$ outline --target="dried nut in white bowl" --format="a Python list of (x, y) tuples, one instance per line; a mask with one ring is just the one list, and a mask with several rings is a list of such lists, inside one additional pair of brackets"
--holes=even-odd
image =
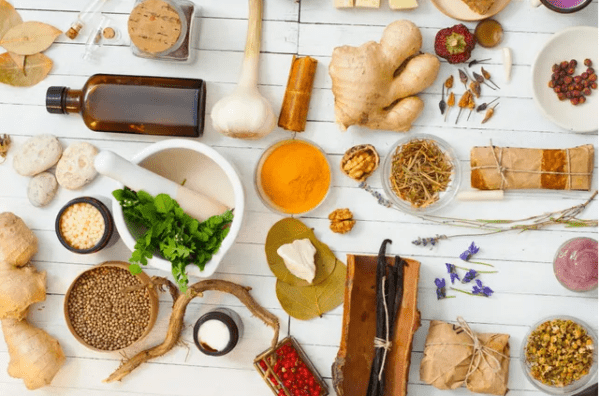
[(371, 145), (366, 144), (364, 145), (358, 145), (347, 150), (341, 161), (340, 166), (342, 172), (352, 179), (359, 181), (364, 181), (376, 170), (379, 164), (379, 156), (375, 148)]
[(27, 193), (30, 203), (37, 207), (42, 207), (51, 202), (55, 195), (58, 187), (58, 184), (54, 175), (48, 172), (44, 172), (37, 175), (30, 180)]
[(38, 135), (27, 140), (16, 152), (13, 161), (13, 166), (16, 172), (24, 176), (32, 176), (45, 171), (55, 165), (59, 160), (63, 151), (60, 143), (56, 137), (51, 135)]
[(92, 181), (96, 177), (97, 173), (94, 167), (94, 158), (98, 152), (96, 147), (86, 142), (71, 144), (64, 152), (62, 157), (58, 163), (56, 170), (56, 178), (58, 182), (62, 187), (73, 190), (81, 188)]

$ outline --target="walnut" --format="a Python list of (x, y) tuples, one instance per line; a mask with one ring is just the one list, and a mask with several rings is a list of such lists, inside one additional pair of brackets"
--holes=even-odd
[(343, 234), (349, 232), (353, 227), (356, 222), (353, 218), (353, 213), (347, 208), (342, 209), (337, 209), (330, 213), (329, 218), (331, 221), (330, 228), (333, 232)]
[(379, 156), (373, 145), (359, 145), (351, 148), (347, 151), (341, 161), (340, 167), (343, 172), (352, 179), (359, 181), (364, 181), (377, 169), (379, 162)]

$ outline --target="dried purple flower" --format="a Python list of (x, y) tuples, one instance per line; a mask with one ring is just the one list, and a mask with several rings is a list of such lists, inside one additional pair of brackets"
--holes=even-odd
[(493, 290), (487, 286), (483, 286), (483, 283), (478, 279), (475, 286), (473, 286), (472, 294), (481, 296), (490, 297), (493, 292)]
[(456, 272), (456, 266), (452, 264), (446, 263), (447, 270), (450, 275), (450, 280), (453, 285), (455, 280), (461, 280)]
[(476, 246), (474, 242), (473, 241), (466, 251), (463, 252), (459, 257), (464, 261), (469, 261), (471, 257), (479, 251), (479, 247)]
[(436, 291), (437, 298), (438, 300), (446, 298), (445, 279), (443, 278), (436, 278), (435, 280), (435, 284), (437, 288)]
[(462, 283), (469, 283), (479, 275), (479, 273), (473, 269), (470, 269), (465, 275), (462, 281)]

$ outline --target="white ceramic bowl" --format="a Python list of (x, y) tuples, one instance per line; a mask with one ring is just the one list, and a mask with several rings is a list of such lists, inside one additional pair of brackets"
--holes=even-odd
[(563, 61), (577, 60), (578, 64), (575, 70), (575, 75), (581, 74), (585, 69), (583, 62), (587, 57), (593, 61), (592, 67), (598, 75), (600, 68), (598, 61), (598, 27), (580, 26), (568, 28), (554, 34), (540, 50), (533, 64), (532, 71), (533, 97), (535, 102), (543, 114), (551, 121), (562, 128), (575, 132), (590, 133), (598, 130), (598, 98), (600, 94), (600, 90), (592, 90), (592, 95), (586, 97), (586, 103), (575, 106), (571, 104), (569, 99), (562, 101), (558, 99), (556, 93), (547, 85), (551, 78), (553, 64)]
[[(178, 183), (186, 181), (185, 186), (219, 200), (228, 206), (234, 208), (234, 217), (230, 231), (224, 240), (218, 252), (207, 262), (203, 271), (193, 264), (186, 267), (187, 274), (192, 276), (207, 277), (212, 275), (227, 252), (233, 244), (238, 234), (242, 224), (245, 206), (245, 196), (242, 183), (235, 169), (227, 160), (211, 147), (199, 142), (181, 139), (169, 139), (152, 144), (134, 156), (130, 161)], [(135, 243), (134, 235), (135, 227), (128, 226), (123, 217), (123, 213), (118, 201), (111, 195), (115, 225), (126, 246), (133, 251)], [(155, 253), (153, 258), (148, 260), (148, 265), (171, 273), (171, 263)], [(118, 188), (124, 188), (120, 184)]]

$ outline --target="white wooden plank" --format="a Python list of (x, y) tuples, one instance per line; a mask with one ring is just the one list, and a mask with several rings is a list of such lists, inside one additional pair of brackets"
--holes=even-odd
[[(331, 2), (318, 0), (303, 0), (301, 7), (300, 20), (304, 23), (317, 23), (363, 25), (384, 26), (398, 19), (410, 19), (419, 26), (442, 28), (452, 26), (460, 22), (446, 16), (436, 9), (430, 0), (418, 0), (419, 5), (415, 10), (399, 11), (390, 11), (386, 3), (380, 10), (362, 9), (335, 9)], [(513, 1), (501, 12), (493, 17), (503, 24), (505, 31), (540, 32), (554, 32), (575, 25), (597, 25), (598, 5), (592, 2), (585, 10), (571, 14), (559, 14), (542, 7), (535, 9), (526, 1)], [(475, 28), (476, 23), (466, 22), (465, 24), (471, 29)]]
[[(241, 18), (246, 19), (248, 15), (248, 3), (244, 0), (228, 0), (225, 6), (220, 2), (216, 2), (209, 0), (192, 0), (199, 9), (200, 14), (203, 16), (221, 18)], [(74, 19), (77, 14), (82, 8), (85, 3), (79, 0), (61, 0), (60, 2), (40, 0), (14, 0), (13, 3), (18, 10), (25, 9), (39, 10), (72, 11), (71, 15)], [(264, 19), (269, 20), (279, 20), (296, 21), (298, 17), (299, 9), (298, 3), (292, 1), (288, 2), (282, 2), (270, 0), (264, 1)], [(104, 12), (124, 13), (129, 14), (133, 7), (133, 2), (122, 0), (111, 0), (103, 8)]]

